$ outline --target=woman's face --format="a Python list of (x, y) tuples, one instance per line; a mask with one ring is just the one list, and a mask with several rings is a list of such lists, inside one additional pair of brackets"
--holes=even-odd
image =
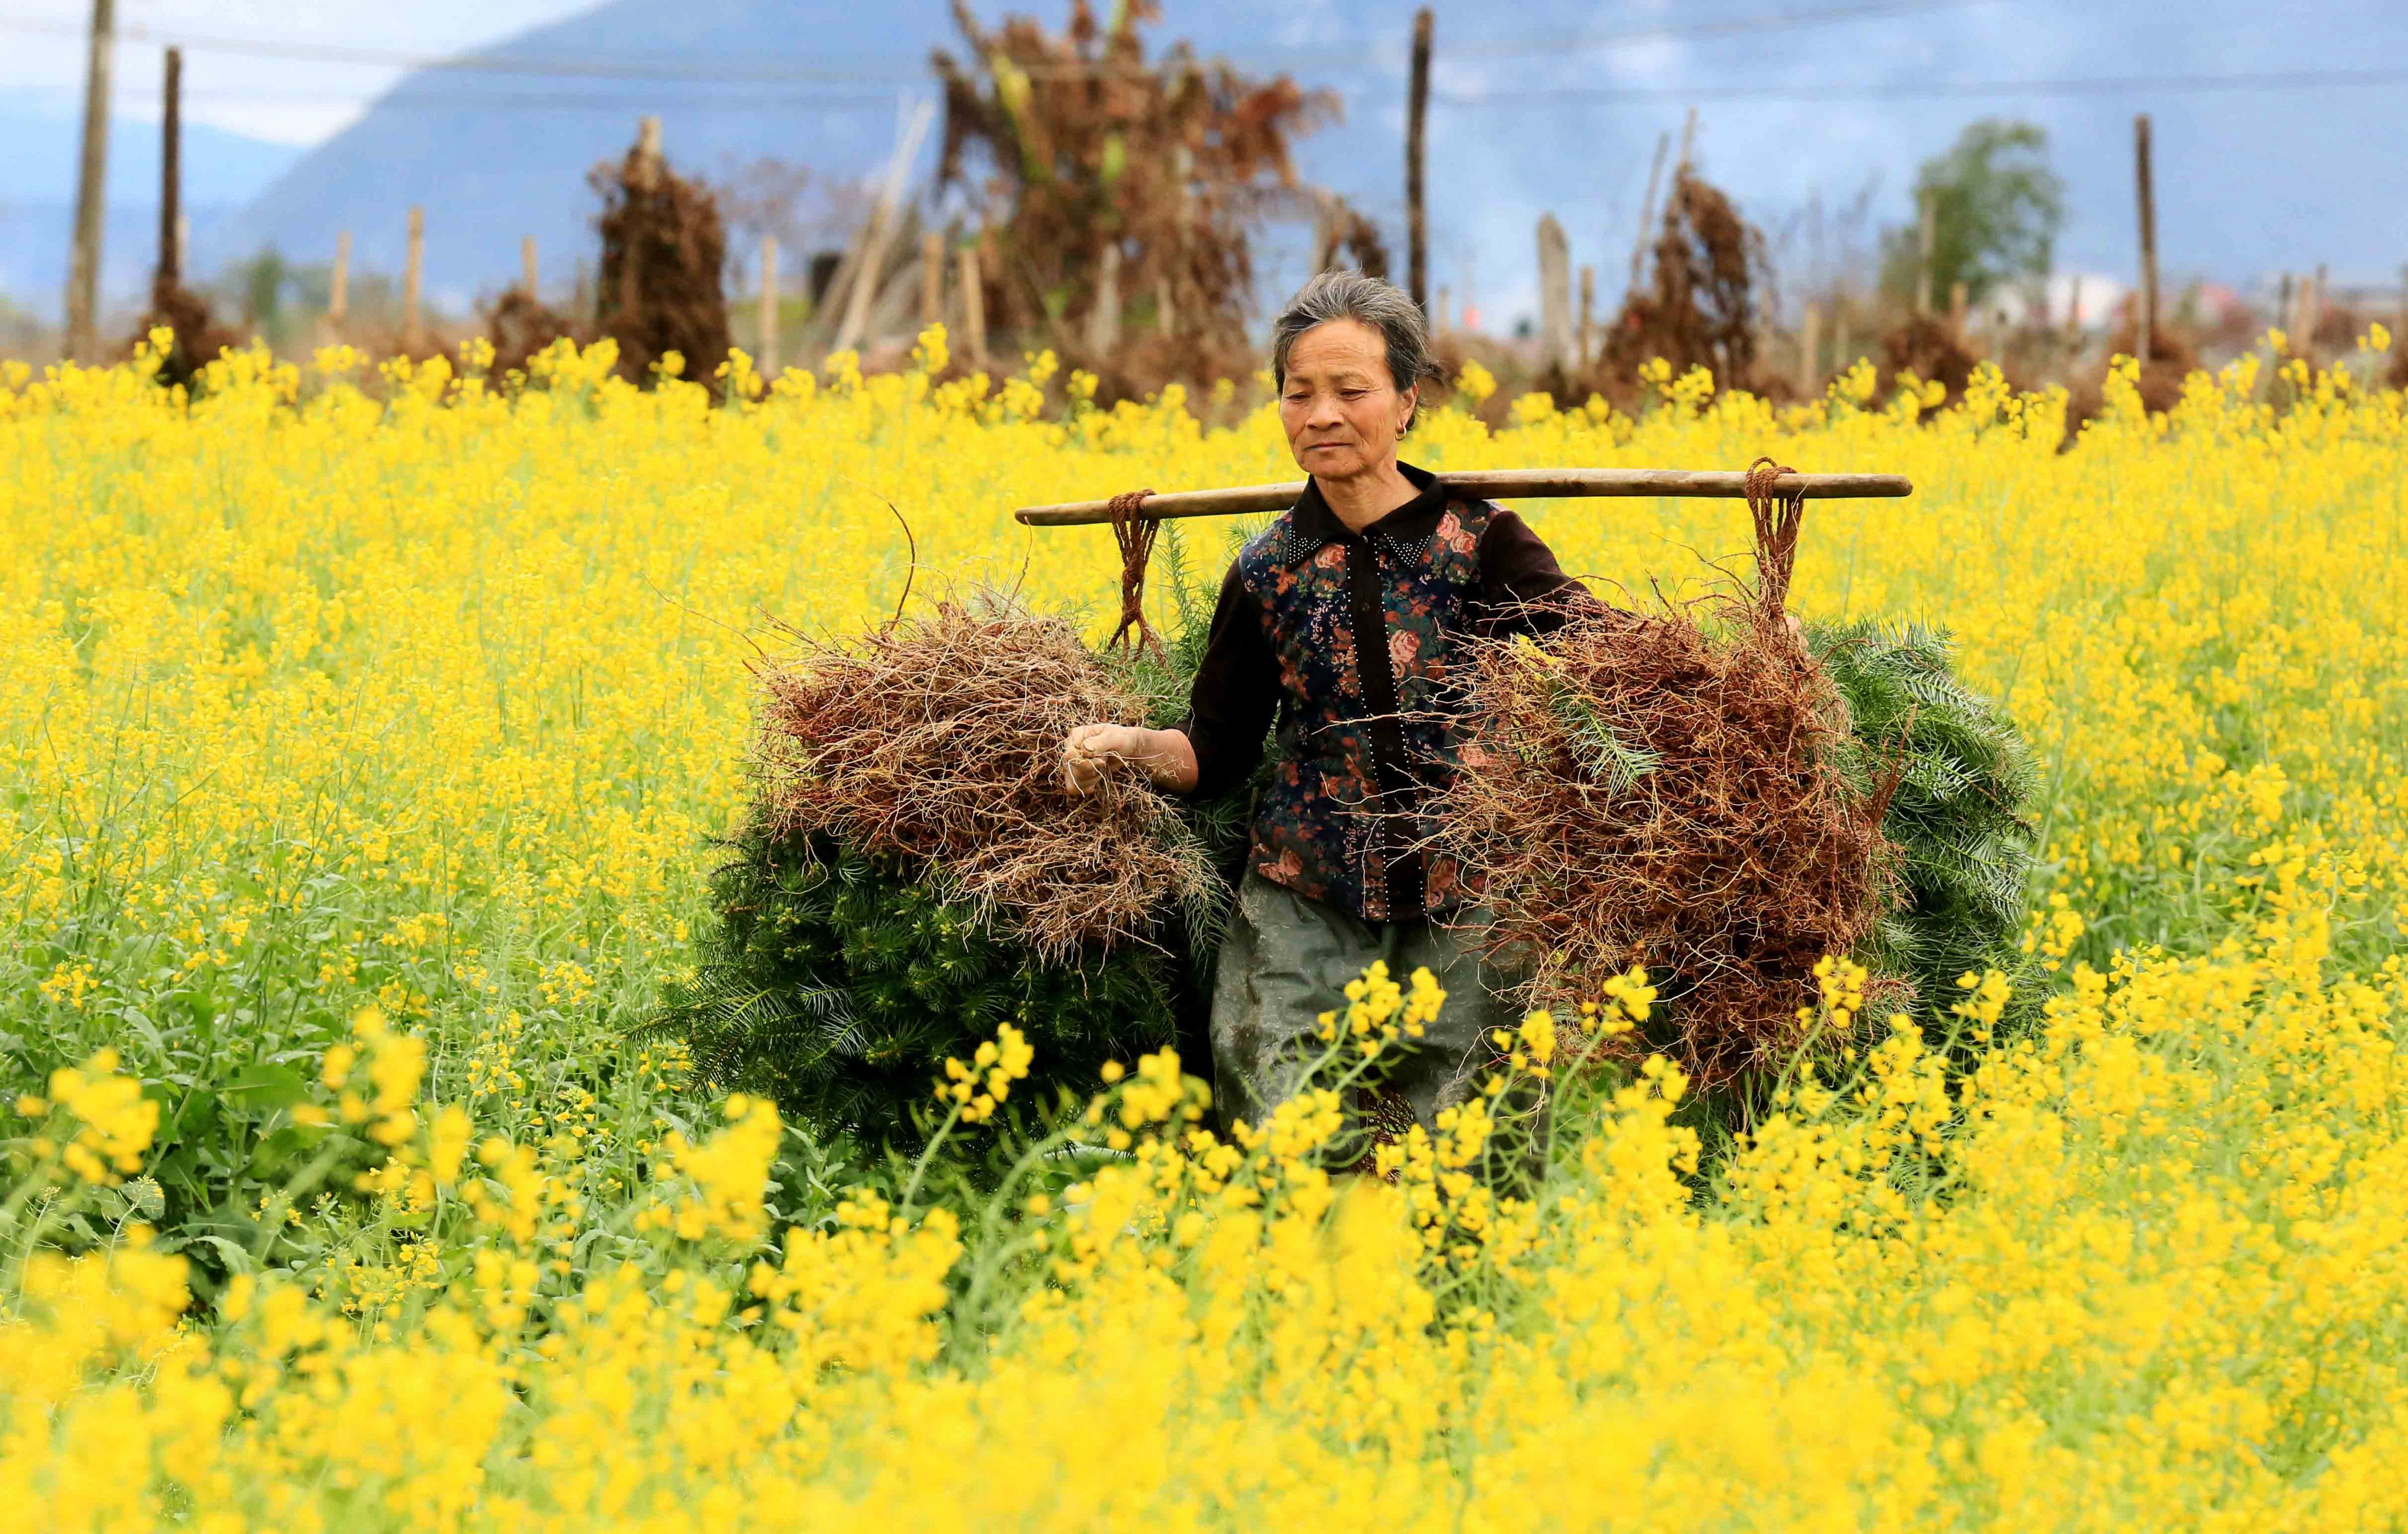
[(1301, 334), (1291, 346), (1282, 400), (1282, 418), (1296, 463), (1317, 480), (1344, 480), (1379, 469), (1395, 459), (1398, 442), (1411, 418), (1417, 395), (1414, 390), (1398, 391), (1389, 370), (1383, 338), (1373, 326), (1346, 318), (1325, 323)]

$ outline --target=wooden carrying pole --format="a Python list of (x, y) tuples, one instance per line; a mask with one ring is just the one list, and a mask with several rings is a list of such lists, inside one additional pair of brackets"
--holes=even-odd
[[(1448, 490), (1484, 498), (1533, 499), (1601, 496), (1744, 498), (1747, 476), (1742, 471), (1611, 468), (1541, 468), (1453, 472), (1437, 477)], [(1288, 509), (1304, 492), (1304, 480), (1150, 495), (1138, 504), (1134, 518), (1156, 521), (1202, 516), (1251, 514)], [(1883, 474), (1785, 474), (1770, 481), (1775, 495), (1821, 498), (1885, 498), (1912, 495), (1913, 484), (1905, 476)], [(1095, 500), (1019, 509), (1013, 515), (1024, 525), (1051, 526), (1110, 523), (1114, 518), (1111, 500)]]

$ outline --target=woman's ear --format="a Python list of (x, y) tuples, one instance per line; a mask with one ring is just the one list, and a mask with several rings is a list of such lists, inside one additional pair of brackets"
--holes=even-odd
[(1402, 393), (1399, 399), (1401, 413), (1397, 434), (1400, 437), (1408, 434), (1415, 421), (1418, 409), (1418, 383)]

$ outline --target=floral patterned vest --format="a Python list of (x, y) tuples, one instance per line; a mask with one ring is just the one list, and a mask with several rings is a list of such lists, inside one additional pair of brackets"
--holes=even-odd
[(1446, 910), (1464, 896), (1453, 860), (1426, 853), (1425, 802), (1453, 769), (1456, 727), (1469, 703), (1457, 645), (1469, 634), (1482, 584), (1479, 548), (1497, 509), (1488, 502), (1447, 500), (1430, 513), (1393, 515), (1360, 535), (1346, 530), (1323, 505), (1286, 511), (1238, 554), (1237, 576), (1261, 610), (1280, 672), (1279, 755), (1252, 827), (1252, 863), (1263, 876), (1303, 896), (1342, 907), (1369, 922), (1400, 921)]

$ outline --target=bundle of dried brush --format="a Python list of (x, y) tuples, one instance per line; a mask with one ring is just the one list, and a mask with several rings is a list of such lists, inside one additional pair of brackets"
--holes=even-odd
[(1803, 1039), (1798, 1011), (1813, 999), (1815, 961), (1858, 948), (1896, 902), (1895, 854), (1881, 830), (1894, 774), (1861, 772), (1845, 702), (1784, 616), (1802, 503), (1755, 495), (1758, 583), (1754, 593), (1643, 617), (1616, 611), (1579, 619), (1540, 647), (1526, 638), (1477, 646), (1472, 688), (1477, 703), (1459, 766), (1440, 799), (1439, 838), (1483, 891), (1495, 917), (1486, 940), (1499, 961), (1528, 974), (1534, 1003), (1563, 1004), (1596, 998), (1611, 976), (1642, 964), (1660, 980), (1671, 1037), (1623, 1039), (1616, 1047), (1667, 1049), (1701, 1084), (1713, 1085), (1785, 1059)]
[(940, 603), (932, 613), (765, 670), (760, 748), (768, 829), (781, 838), (824, 834), (864, 856), (896, 856), (939, 869), (950, 891), (1047, 961), (1147, 939), (1168, 910), (1210, 898), (1215, 875), (1200, 843), (1187, 832), (1173, 802), (1132, 769), (1091, 797), (1070, 794), (1058, 773), (1061, 743), (1072, 726), (1090, 722), (1144, 723), (1145, 703), (1111, 680), (1068, 623), (987, 600)]

